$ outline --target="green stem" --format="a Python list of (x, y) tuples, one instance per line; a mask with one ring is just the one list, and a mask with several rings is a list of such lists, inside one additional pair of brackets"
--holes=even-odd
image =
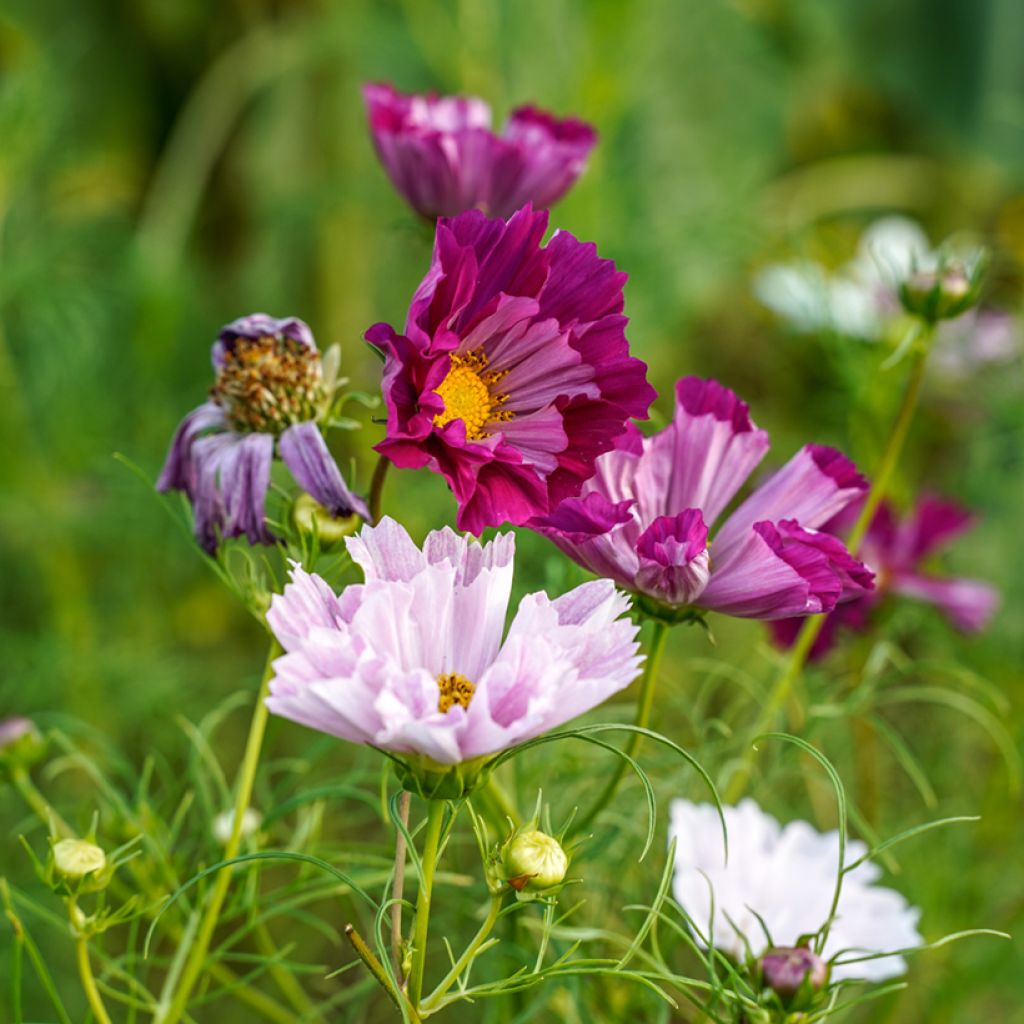
[[(903, 397), (865, 503), (852, 529), (847, 542), (848, 549), (856, 555), (880, 505), (887, 493), (915, 414), (923, 382), (928, 352), (928, 328), (915, 354)], [(827, 618), (824, 614), (806, 618), (800, 630), (786, 664), (764, 705), (753, 732), (755, 737), (770, 731), (777, 716), (785, 705)], [(756, 751), (750, 748), (725, 791), (725, 801), (732, 804), (743, 794), (751, 776)]]
[(376, 524), (380, 517), (384, 485), (391, 462), (385, 456), (380, 455), (373, 473), (368, 500), (368, 505), (372, 524)]
[[(644, 671), (640, 686), (640, 691), (634, 724), (641, 728), (647, 728), (652, 710), (658, 672), (669, 628), (665, 622), (655, 619)], [(613, 799), (629, 765), (627, 759), (619, 757), (612, 775), (601, 794), (587, 812), (573, 824), (572, 834), (578, 834), (587, 828)], [(632, 732), (624, 752), (628, 757), (635, 759), (643, 738), (640, 733)]]
[(76, 959), (80, 978), (90, 1009), (98, 1024), (112, 1024), (95, 981), (89, 958), (87, 937), (79, 930), (82, 918), (73, 897), (68, 899), (68, 908), (72, 929), (75, 934)]
[(445, 812), (445, 800), (429, 800), (428, 805), (428, 816), (421, 862), (422, 870), (422, 879), (417, 898), (413, 943), (413, 956), (409, 982), (409, 996), (413, 1006), (419, 1008), (422, 993), (433, 882)]
[(11, 779), (15, 787), (26, 803), (42, 822), (55, 830), (58, 835), (64, 838), (75, 837), (75, 832), (39, 791), (35, 786), (26, 770), (19, 766), (14, 768), (11, 774)]
[[(231, 834), (224, 850), (224, 860), (230, 860), (238, 855), (242, 839), (243, 818), (250, 804), (268, 715), (268, 710), (265, 703), (273, 670), (272, 663), (281, 650), (276, 640), (271, 643), (264, 672), (252, 717), (245, 751), (239, 775)], [(211, 895), (204, 909), (204, 915), (171, 1003), (166, 1009), (159, 1008), (155, 1017), (155, 1024), (176, 1024), (185, 1011), (193, 988), (206, 967), (206, 955), (225, 899), (230, 887), (232, 869), (228, 867), (218, 872)]]
[(421, 1018), (416, 1009), (400, 991), (396, 991), (382, 964), (356, 930), (351, 923), (345, 926), (345, 934), (353, 949), (388, 995), (399, 1009), (404, 1009), (413, 1024), (420, 1024)]
[(490, 934), (499, 916), (503, 901), (501, 895), (494, 895), (491, 899), (487, 916), (477, 933), (453, 967), (437, 987), (423, 1003), (424, 1012), (432, 1012), (439, 1008), (438, 1004), (445, 994), (464, 972), (475, 956), (479, 948)]

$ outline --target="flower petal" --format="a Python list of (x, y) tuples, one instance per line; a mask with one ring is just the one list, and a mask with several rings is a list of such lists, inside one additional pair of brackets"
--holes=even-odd
[(316, 423), (307, 421), (290, 426), (281, 435), (279, 442), (280, 455), (301, 488), (307, 492), (335, 518), (345, 518), (355, 513), (364, 519), (370, 519), (369, 510), (364, 500), (349, 490), (334, 459), (331, 455)]

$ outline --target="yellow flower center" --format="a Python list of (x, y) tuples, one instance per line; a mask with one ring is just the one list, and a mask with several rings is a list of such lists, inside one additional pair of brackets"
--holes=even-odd
[(494, 393), (492, 389), (509, 371), (487, 371), (487, 356), (481, 351), (477, 350), (461, 355), (452, 355), (450, 370), (435, 392), (445, 403), (445, 410), (434, 417), (434, 424), (440, 427), (455, 420), (463, 420), (468, 440), (480, 440), (488, 434), (485, 428), (489, 422), (511, 420), (513, 413), (499, 408), (508, 398), (508, 394)]
[(446, 713), (456, 704), (461, 705), (464, 709), (468, 709), (475, 691), (475, 684), (462, 675), (455, 673), (448, 673), (439, 676), (437, 680), (440, 692), (438, 710), (442, 713)]

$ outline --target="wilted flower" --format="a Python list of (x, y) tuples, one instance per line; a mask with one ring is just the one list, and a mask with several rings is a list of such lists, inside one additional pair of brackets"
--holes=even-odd
[(539, 891), (549, 889), (559, 884), (564, 880), (569, 863), (567, 854), (557, 839), (537, 829), (516, 832), (506, 847), (504, 865), (508, 883), (518, 891), (529, 890)]
[(381, 161), (394, 185), (416, 212), (427, 218), (450, 217), (474, 208), (505, 219), (528, 202), (541, 209), (551, 206), (566, 193), (585, 168), (587, 157), (597, 139), (592, 126), (572, 118), (562, 120), (528, 105), (514, 110), (501, 136), (491, 132), (491, 110), (485, 102), (473, 97), (440, 97), (433, 95), (405, 95), (386, 84), (367, 84), (363, 89), (374, 144)]
[(412, 299), (404, 335), (381, 323), (371, 328), (365, 337), (385, 352), (384, 393), (388, 409), (387, 437), (376, 449), (400, 467), (429, 467), (445, 477), (459, 504), (458, 527), (478, 534), (483, 528), (507, 523), (520, 524), (552, 510), (563, 498), (574, 495), (593, 473), (595, 457), (612, 448), (632, 417), (644, 418), (655, 393), (646, 381), (645, 364), (629, 355), (622, 312), (625, 275), (597, 256), (596, 248), (560, 230), (542, 247), (548, 214), (525, 207), (505, 222), (473, 211), (438, 223), (431, 268)]
[(99, 846), (86, 840), (69, 838), (57, 842), (52, 849), (53, 860), (56, 870), (64, 877), (73, 880), (79, 880), (92, 873), (103, 869), (107, 862), (105, 853)]
[[(883, 503), (876, 514), (861, 546), (861, 556), (877, 575), (878, 588), (836, 608), (829, 616), (811, 651), (811, 657), (822, 657), (833, 645), (841, 628), (859, 632), (869, 628), (872, 610), (888, 594), (894, 594), (930, 603), (940, 609), (954, 626), (966, 632), (980, 631), (988, 623), (998, 604), (998, 592), (988, 584), (974, 579), (937, 577), (927, 572), (926, 565), (932, 556), (971, 526), (974, 518), (969, 511), (954, 503), (926, 494), (903, 520), (898, 519), (891, 505)], [(780, 646), (790, 646), (801, 626), (800, 620), (782, 620), (772, 624), (773, 635)], [(859, 503), (846, 509), (823, 528), (841, 536), (851, 526), (859, 508)]]
[(274, 541), (265, 521), (265, 504), (275, 452), (284, 461), (297, 483), (334, 516), (369, 515), (363, 500), (349, 491), (316, 423), (333, 397), (323, 378), (320, 358), (310, 328), (298, 318), (278, 319), (259, 313), (238, 319), (223, 328), (212, 348), (212, 362), (217, 375), (208, 401), (187, 415), (176, 432), (156, 488), (183, 490), (192, 504), (196, 537), (207, 552), (215, 552), (220, 540), (244, 535), (251, 544), (268, 544)]
[(747, 405), (716, 381), (689, 377), (676, 383), (676, 412), (671, 425), (648, 439), (633, 430), (618, 449), (600, 457), (596, 473), (577, 498), (568, 499), (553, 513), (530, 524), (587, 569), (645, 597), (663, 609), (700, 608), (743, 617), (771, 619), (830, 611), (840, 600), (862, 593), (872, 585), (872, 574), (834, 537), (816, 529), (864, 492), (867, 484), (847, 458), (831, 448), (808, 445), (758, 488), (727, 517), (709, 544), (707, 533), (768, 450), (768, 435), (752, 423)]
[(513, 570), (514, 538), (505, 534), (482, 546), (447, 529), (429, 534), (421, 551), (397, 522), (387, 518), (346, 541), (352, 559), (363, 568), (366, 582), (336, 595), (324, 580), (293, 565), (291, 583), (272, 602), (267, 622), (287, 653), (276, 661), (267, 704), (271, 711), (321, 731), (394, 753), (419, 781), (471, 783), (471, 778), (448, 769), (468, 761), (480, 766), (485, 758), (574, 718), (628, 685), (639, 673), (637, 626), (623, 616), (629, 602), (605, 581), (585, 584), (552, 601), (542, 592), (524, 597), (503, 641)]
[[(233, 808), (222, 812), (215, 817), (212, 823), (212, 831), (215, 839), (222, 845), (227, 845), (231, 838), (235, 817)], [(241, 821), (240, 835), (243, 840), (247, 839), (256, 833), (262, 823), (262, 815), (252, 807), (247, 807), (243, 813)]]
[[(839, 832), (820, 833), (803, 820), (782, 825), (749, 798), (734, 807), (724, 808), (729, 844), (727, 863), (717, 809), (713, 805), (677, 800), (672, 803), (670, 837), (676, 840), (674, 897), (692, 919), (700, 943), (712, 939), (716, 948), (743, 962), (750, 955), (757, 958), (773, 948), (798, 946), (804, 937), (816, 935), (829, 918), (839, 866)], [(846, 873), (836, 914), (821, 955), (827, 962), (844, 952), (848, 958), (913, 948), (923, 942), (916, 928), (919, 914), (898, 892), (874, 884), (882, 872), (872, 861), (866, 861)], [(834, 962), (831, 971), (832, 980), (861, 979), (877, 982), (904, 973), (907, 964), (900, 956), (853, 963)], [(846, 863), (851, 863), (867, 853), (867, 846), (856, 839), (846, 842)]]

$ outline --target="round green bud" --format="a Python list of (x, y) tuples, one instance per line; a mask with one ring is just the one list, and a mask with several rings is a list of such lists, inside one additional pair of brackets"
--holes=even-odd
[(102, 870), (107, 863), (104, 851), (98, 846), (85, 840), (77, 839), (64, 839), (55, 844), (52, 851), (54, 864), (58, 872), (68, 879), (79, 880), (92, 873)]
[(346, 517), (335, 518), (309, 494), (302, 492), (291, 506), (291, 519), (294, 526), (299, 533), (311, 536), (315, 530), (322, 548), (328, 549), (340, 543), (343, 539), (356, 531), (362, 521), (356, 513)]
[(529, 890), (544, 890), (560, 884), (564, 879), (568, 869), (568, 857), (559, 842), (554, 838), (538, 830), (527, 830), (519, 833), (512, 838), (505, 851), (505, 869), (508, 883), (518, 891)]
[(14, 717), (0, 721), (0, 777), (18, 768), (24, 769), (39, 761), (45, 753), (46, 740), (31, 720), (23, 717)]
[(972, 274), (962, 263), (950, 263), (937, 269), (915, 271), (900, 287), (900, 298), (906, 310), (931, 322), (958, 317), (977, 302), (979, 288), (979, 274)]

